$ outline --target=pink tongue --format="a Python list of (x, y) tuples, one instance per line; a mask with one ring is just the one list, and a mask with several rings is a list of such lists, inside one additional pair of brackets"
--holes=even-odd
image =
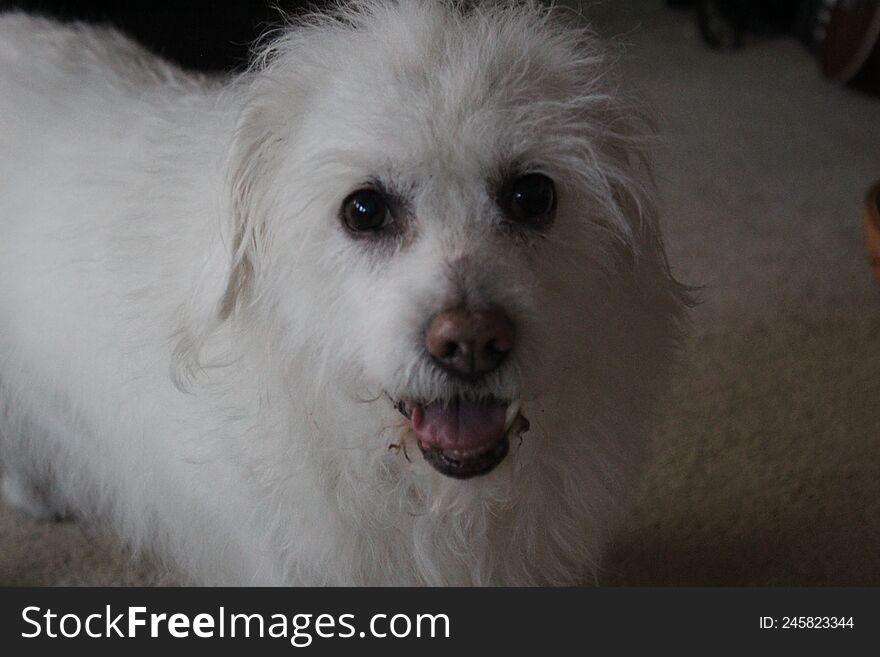
[(418, 405), (412, 409), (411, 417), (412, 427), (424, 447), (437, 447), (443, 449), (473, 449), (494, 444), (502, 438), (505, 423), (506, 407), (500, 404), (479, 403), (456, 400), (446, 405), (436, 402), (423, 407)]

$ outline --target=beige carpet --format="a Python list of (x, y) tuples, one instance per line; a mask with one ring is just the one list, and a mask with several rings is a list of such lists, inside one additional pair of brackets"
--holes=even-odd
[[(602, 29), (630, 43), (623, 67), (658, 109), (663, 140), (657, 154), (671, 262), (682, 281), (704, 285), (702, 305), (693, 312), (694, 332), (655, 439), (652, 462), (629, 519), (613, 543), (602, 584), (750, 585), (795, 584), (880, 585), (880, 291), (870, 279), (862, 244), (859, 206), (868, 183), (880, 176), (880, 102), (828, 84), (819, 76), (815, 62), (793, 40), (759, 42), (734, 55), (713, 54), (702, 48), (688, 15), (667, 11), (660, 0), (609, 2), (594, 8)], [(148, 567), (131, 567), (114, 542), (98, 530), (75, 523), (37, 524), (0, 507), (0, 584), (129, 584), (153, 580)]]

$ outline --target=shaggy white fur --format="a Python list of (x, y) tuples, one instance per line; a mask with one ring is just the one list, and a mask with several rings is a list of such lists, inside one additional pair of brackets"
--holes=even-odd
[[(110, 522), (134, 549), (152, 551), (192, 582), (230, 584), (521, 584), (577, 582), (598, 567), (604, 538), (640, 456), (644, 429), (674, 352), (685, 294), (668, 273), (651, 196), (650, 168), (642, 151), (649, 131), (637, 108), (620, 94), (605, 53), (591, 34), (559, 12), (531, 2), (462, 6), (457, 3), (370, 0), (289, 25), (262, 45), (249, 72), (230, 80), (210, 80), (179, 71), (113, 31), (81, 25), (65, 26), (19, 14), (0, 16), (0, 451), (6, 500), (39, 516), (70, 512)], [(438, 472), (421, 456), (412, 424), (394, 408), (399, 401), (424, 404), (461, 398), (520, 403), (531, 427), (491, 473), (460, 481)], [(515, 328), (516, 344), (501, 366), (475, 383), (456, 380), (425, 353), (425, 326), (437, 312), (460, 306), (503, 308)], [(555, 215), (540, 228), (512, 222), (498, 196), (510, 178), (535, 171), (553, 180), (556, 188)], [(339, 217), (344, 198), (367, 185), (395, 198), (395, 232), (354, 234)]]

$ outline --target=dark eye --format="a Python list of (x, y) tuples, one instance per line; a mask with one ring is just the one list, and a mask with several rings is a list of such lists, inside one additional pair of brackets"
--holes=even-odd
[(556, 205), (556, 196), (554, 182), (548, 177), (539, 173), (530, 173), (514, 179), (505, 186), (500, 199), (500, 205), (511, 220), (534, 227), (542, 227), (549, 224), (552, 220)]
[(390, 221), (390, 214), (388, 202), (383, 192), (373, 189), (361, 189), (350, 194), (343, 202), (341, 210), (341, 218), (346, 227), (350, 230), (358, 233), (379, 231)]

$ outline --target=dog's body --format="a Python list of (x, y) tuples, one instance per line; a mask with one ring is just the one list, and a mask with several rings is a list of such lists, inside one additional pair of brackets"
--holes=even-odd
[[(236, 584), (568, 583), (595, 571), (609, 523), (642, 451), (644, 425), (671, 359), (683, 295), (668, 275), (649, 192), (650, 174), (640, 155), (640, 121), (617, 96), (592, 37), (534, 6), (467, 9), (415, 2), (370, 2), (292, 29), (267, 46), (254, 70), (230, 82), (206, 81), (170, 67), (111, 30), (65, 26), (16, 14), (0, 16), (0, 454), (5, 499), (38, 515), (70, 512), (107, 519), (132, 547), (157, 552), (193, 582)], [(459, 377), (423, 340), (430, 319), (448, 308), (498, 308), (508, 343), (480, 376)], [(353, 205), (346, 197), (365, 186), (369, 194)], [(364, 229), (364, 217), (387, 222)]]

